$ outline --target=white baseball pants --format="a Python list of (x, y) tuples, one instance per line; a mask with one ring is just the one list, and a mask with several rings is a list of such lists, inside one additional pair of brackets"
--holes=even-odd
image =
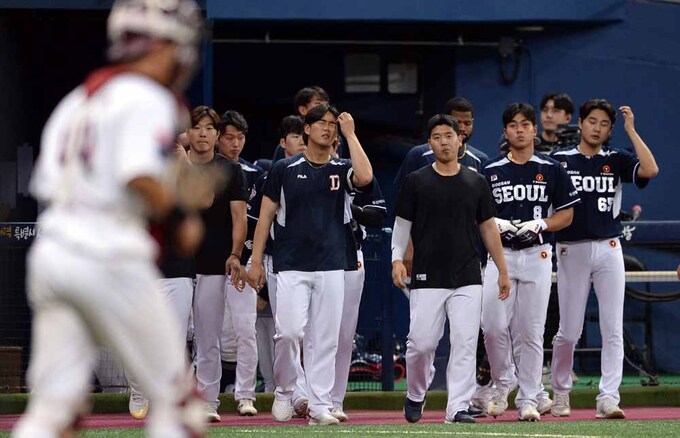
[(575, 347), (581, 335), (584, 322), (586, 306), (592, 283), (598, 301), (600, 330), (602, 338), (600, 393), (597, 397), (597, 401), (609, 399), (618, 405), (620, 400), (619, 389), (622, 379), (624, 354), (623, 341), (623, 318), (625, 287), (625, 274), (623, 257), (619, 238), (577, 243), (557, 243), (558, 279), (558, 290), (560, 317), (559, 329), (554, 341), (553, 349), (551, 382), (555, 393), (568, 394), (573, 386), (571, 375)]
[(221, 359), (227, 362), (236, 362), (236, 376), (234, 396), (235, 400), (249, 399), (255, 401), (255, 390), (257, 378), (258, 351), (256, 331), (257, 309), (257, 292), (246, 283), (243, 291), (239, 292), (231, 282), (226, 281), (225, 306), (221, 338)]
[(445, 320), (449, 319), (451, 348), (447, 370), (447, 387), (448, 397), (446, 417), (452, 420), (458, 411), (467, 410), (475, 389), (476, 353), (481, 311), (482, 285), (473, 285), (454, 289), (411, 289), (409, 300), (410, 314), (410, 322), (406, 353), (407, 397), (413, 401), (423, 401), (433, 377), (433, 366), (436, 349), (444, 332)]
[(113, 257), (109, 259), (98, 259), (43, 237), (36, 241), (28, 256), (28, 294), (33, 312), (33, 348), (28, 378), (33, 391), (26, 413), (13, 432), (15, 437), (55, 436), (70, 425), (75, 416), (83, 412), (99, 345), (110, 347), (126, 368), (136, 376), (142, 389), (153, 405), (149, 420), (149, 432), (152, 437), (181, 437), (179, 402), (187, 393), (179, 389), (186, 376), (186, 361), (180, 327), (158, 286), (157, 280), (160, 274), (149, 260)]
[(331, 392), (334, 382), (334, 374), (335, 364), (344, 296), (344, 270), (316, 272), (286, 271), (277, 273), (277, 281), (275, 321), (276, 326), (274, 375), (277, 387), (275, 393), (276, 398), (280, 400), (292, 400), (298, 378), (296, 364), (299, 360), (297, 345), (304, 339), (304, 364), (308, 394), (310, 414), (314, 416), (329, 412), (332, 408)]
[(343, 402), (346, 394), (353, 347), (353, 342), (358, 320), (360, 303), (365, 279), (365, 274), (363, 253), (359, 250), (357, 254), (359, 264), (358, 271), (345, 271), (345, 292), (338, 344), (338, 348), (335, 360), (335, 379), (333, 388), (331, 391), (331, 396), (334, 407), (343, 409)]
[(273, 317), (258, 315), (256, 323), (257, 349), (258, 353), (258, 364), (264, 383), (264, 392), (274, 393), (275, 386), (273, 370), (274, 358), (274, 343), (273, 339), (275, 334), (275, 326)]
[[(543, 363), (543, 337), (551, 284), (552, 263), (551, 258), (552, 249), (550, 245), (541, 245), (516, 251), (504, 247), (504, 253), (509, 272), (511, 287), (510, 296), (504, 301), (498, 300), (498, 269), (493, 260), (488, 260), (484, 278), (482, 313), (482, 327), (485, 345), (491, 368), (491, 375), (497, 387), (503, 391), (509, 390), (513, 380), (514, 368), (512, 364), (513, 344), (521, 351), (519, 362), (515, 364), (519, 387), (519, 391), (516, 401), (518, 406), (528, 403), (537, 407), (537, 396), (541, 391), (541, 386)], [(510, 339), (510, 327), (512, 327), (512, 339)]]

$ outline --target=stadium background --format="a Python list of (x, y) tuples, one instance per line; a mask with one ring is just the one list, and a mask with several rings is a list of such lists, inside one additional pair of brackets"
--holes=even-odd
[[(422, 142), (422, 125), (429, 116), (442, 110), (445, 101), (456, 94), (469, 98), (475, 107), (475, 132), (471, 143), (493, 157), (501, 130), (500, 113), (507, 102), (524, 101), (537, 105), (544, 91), (566, 91), (578, 105), (588, 97), (605, 97), (616, 105), (629, 104), (635, 112), (637, 129), (655, 153), (662, 172), (646, 191), (625, 190), (623, 208), (642, 205), (645, 224), (650, 234), (626, 250), (641, 259), (649, 270), (674, 270), (680, 261), (678, 223), (658, 222), (679, 220), (678, 169), (676, 106), (680, 99), (679, 5), (673, 1), (611, 0), (557, 0), (504, 2), (488, 0), (381, 0), (340, 2), (295, 0), (206, 0), (202, 2), (213, 31), (204, 48), (204, 65), (188, 96), (191, 104), (212, 104), (219, 112), (235, 108), (245, 115), (251, 127), (243, 156), (250, 160), (271, 155), (278, 120), (292, 111), (291, 96), (301, 87), (312, 84), (323, 85), (338, 108), (352, 112), (358, 122), (358, 133), (372, 160), (390, 207), (397, 193), (391, 181), (408, 147)], [(110, 0), (0, 0), (0, 138), (0, 203), (9, 204), (10, 210), (0, 210), (0, 222), (33, 222), (36, 207), (26, 196), (27, 169), (38, 150), (41, 128), (56, 102), (104, 59), (105, 38), (104, 24)], [(385, 329), (403, 340), (407, 331), (408, 311), (405, 297), (387, 285), (389, 262), (377, 261), (386, 248), (378, 239), (375, 277), (369, 279), (360, 317), (360, 331), (385, 343)], [(680, 373), (680, 340), (676, 335), (680, 305), (677, 301), (648, 305), (628, 299), (626, 315), (634, 319), (649, 311), (649, 328), (644, 322), (626, 324), (636, 345), (645, 345), (645, 329), (652, 328), (653, 355), (662, 373)], [(28, 328), (23, 297), (22, 245), (0, 247), (0, 345), (25, 344)], [(600, 334), (594, 322), (587, 323), (585, 344), (597, 346)], [(617, 124), (612, 144), (629, 147), (621, 123)], [(653, 292), (666, 293), (677, 289), (676, 284), (652, 283)], [(596, 370), (600, 363), (592, 356), (580, 365)]]

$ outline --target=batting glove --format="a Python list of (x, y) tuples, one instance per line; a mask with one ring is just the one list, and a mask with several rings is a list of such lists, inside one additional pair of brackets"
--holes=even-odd
[(543, 219), (539, 219), (521, 223), (517, 225), (518, 229), (515, 236), (515, 241), (523, 244), (532, 243), (539, 239), (541, 232), (547, 229), (547, 224)]
[(496, 218), (494, 218), (500, 234), (502, 241), (506, 242), (510, 242), (515, 236), (518, 229), (513, 223), (507, 220)]

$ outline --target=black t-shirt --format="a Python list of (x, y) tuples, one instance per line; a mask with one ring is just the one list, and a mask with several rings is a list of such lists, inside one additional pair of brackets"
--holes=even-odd
[(220, 155), (215, 155), (214, 159), (204, 166), (219, 166), (227, 177), (223, 191), (215, 197), (210, 207), (201, 211), (201, 216), (205, 226), (205, 234), (204, 239), (195, 257), (197, 274), (212, 275), (225, 275), (225, 263), (232, 249), (232, 225), (230, 201), (248, 201), (249, 193), (246, 187), (246, 181), (241, 166), (237, 163)]
[(483, 176), (463, 166), (456, 176), (441, 176), (430, 166), (426, 166), (408, 175), (401, 189), (397, 202), (396, 215), (412, 222), (411, 235), (414, 248), (414, 257), (411, 289), (434, 288), (453, 289), (469, 285), (481, 284), (481, 273), (476, 243), (475, 230), (479, 224), (495, 216), (495, 205), (489, 188)]

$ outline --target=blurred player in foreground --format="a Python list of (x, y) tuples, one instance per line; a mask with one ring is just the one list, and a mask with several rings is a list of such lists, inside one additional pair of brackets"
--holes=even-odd
[(31, 183), (31, 192), (46, 208), (39, 218), (45, 232), (34, 243), (28, 258), (28, 293), (33, 313), (33, 350), (28, 379), (33, 390), (27, 411), (14, 430), (13, 437), (54, 437), (68, 434), (82, 413), (86, 413), (87, 397), (98, 345), (111, 347), (154, 405), (147, 428), (151, 437), (182, 437), (202, 434), (205, 420), (201, 403), (191, 395), (192, 387), (188, 379), (181, 328), (158, 287), (159, 273), (155, 266), (157, 248), (147, 229), (148, 219), (165, 220), (180, 250), (192, 252), (203, 234), (200, 219), (177, 203), (173, 193), (160, 182), (167, 170), (166, 161), (176, 135), (179, 116), (176, 93), (182, 93), (191, 78), (197, 61), (202, 22), (198, 9), (192, 0), (165, 2), (145, 0), (116, 1), (108, 18), (109, 58), (114, 64), (92, 73), (86, 81), (63, 99), (50, 118), (43, 133), (41, 152)]

